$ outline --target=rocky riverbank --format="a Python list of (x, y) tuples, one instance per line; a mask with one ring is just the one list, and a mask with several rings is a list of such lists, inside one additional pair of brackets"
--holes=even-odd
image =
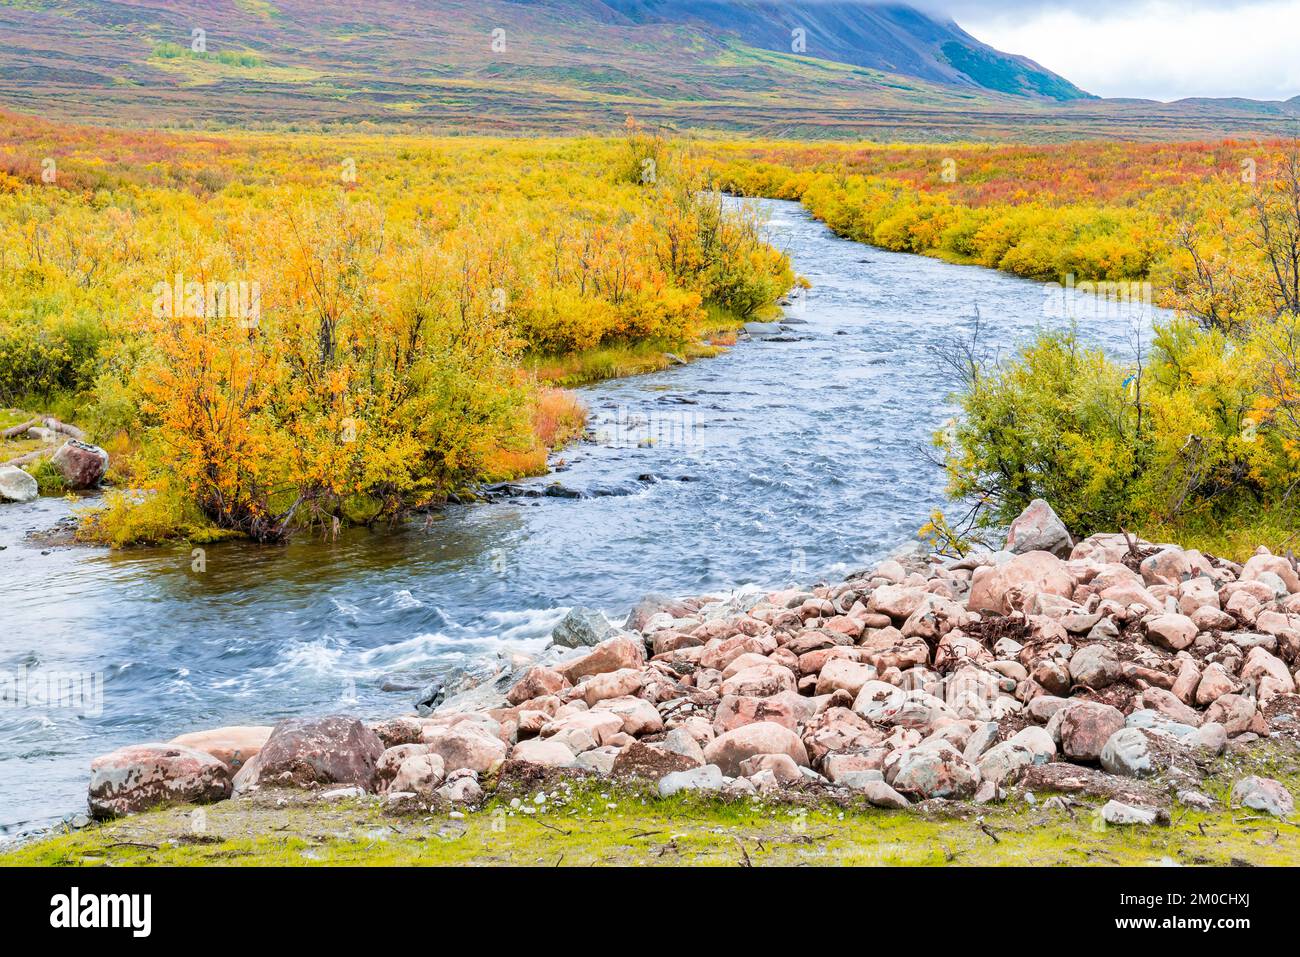
[[(373, 794), (390, 806), (480, 806), (501, 782), (544, 771), (573, 778), (642, 780), (665, 798), (688, 791), (772, 797), (818, 793), (900, 810), (937, 801), (989, 804), (1006, 800), (1010, 789), (1103, 797), (1100, 819), (1116, 826), (1166, 823), (1172, 809), (1213, 806), (1201, 783), (1206, 768), (1220, 755), (1271, 741), (1293, 762), (1300, 733), (1300, 574), (1293, 559), (1261, 551), (1243, 564), (1116, 534), (1074, 542), (1046, 503), (1036, 502), (1012, 526), (1005, 550), (951, 560), (908, 553), (832, 585), (676, 599), (648, 596), (616, 627), (597, 614), (576, 609), (555, 632), (556, 643), (536, 659), (515, 661), (496, 678), (449, 698), (430, 688), (415, 712), (371, 724), (346, 715), (284, 720), (273, 727), (224, 728), (121, 749), (93, 761), (89, 791), (90, 813), (104, 819), (172, 803), (248, 800), (284, 787), (329, 800)], [(1290, 816), (1294, 798), (1277, 779), (1254, 773), (1234, 781), (1227, 801), (1265, 815)]]

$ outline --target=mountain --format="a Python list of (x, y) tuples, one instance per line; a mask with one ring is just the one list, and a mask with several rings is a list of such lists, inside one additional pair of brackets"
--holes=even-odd
[(605, 0), (606, 5), (634, 23), (693, 23), (718, 31), (733, 33), (752, 46), (770, 51), (791, 52), (794, 31), (801, 30), (806, 55), (933, 82), (1015, 95), (1038, 96), (1056, 100), (1083, 99), (1090, 95), (1026, 57), (1003, 53), (975, 39), (950, 20), (942, 20), (910, 5), (862, 0), (815, 0), (811, 2), (762, 0)]
[[(619, 129), (627, 116), (675, 131), (782, 138), (849, 138), (879, 140), (1055, 140), (1074, 137), (1196, 138), (1287, 133), (1300, 115), (1300, 101), (1266, 103), (1201, 100), (1175, 104), (1097, 99), (1032, 62), (982, 45), (953, 23), (907, 6), (833, 0), (370, 0), (360, 3), (325, 0), (0, 0), (0, 108), (64, 119), (133, 127), (325, 129), (340, 125), (439, 133), (571, 134)], [(803, 29), (804, 49), (790, 49), (795, 29)]]

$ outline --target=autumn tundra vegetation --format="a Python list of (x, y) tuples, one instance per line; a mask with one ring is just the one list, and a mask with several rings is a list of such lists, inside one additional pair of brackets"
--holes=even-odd
[(1122, 527), (1234, 554), (1262, 542), (1284, 547), (1293, 533), (1300, 476), (1299, 186), (1295, 148), (1286, 142), (922, 146), (863, 146), (669, 139), (630, 120), (622, 136), (538, 140), (239, 133), (185, 135), (108, 131), (3, 115), (0, 139), (0, 402), (73, 420), (113, 456), (112, 490), (84, 522), (83, 535), (117, 544), (236, 534), (275, 542), (297, 529), (390, 519), (490, 480), (544, 472), (547, 452), (581, 431), (583, 410), (561, 386), (654, 367), (668, 353), (703, 354), (709, 335), (767, 315), (796, 281), (786, 256), (766, 243), (756, 214), (722, 200), (722, 192), (799, 200), (840, 235), (889, 249), (930, 255), (1177, 308), (1178, 318), (1144, 333), (1135, 321), (1132, 355), (1102, 355), (1059, 324), (1015, 357), (985, 357), (977, 341), (958, 343), (948, 357), (963, 415), (937, 438), (957, 508), (926, 526), (944, 549), (963, 550), (988, 527), (1006, 524), (1033, 498), (1049, 499), (1075, 534)]
[[(232, 533), (275, 542), (297, 528), (381, 519), (439, 500), (483, 480), (544, 470), (546, 452), (582, 427), (582, 409), (550, 383), (631, 370), (769, 308), (794, 282), (787, 258), (761, 241), (756, 217), (727, 209), (705, 181), (694, 154), (635, 127), (613, 140), (423, 140), (403, 138), (255, 136), (186, 137), (83, 130), (8, 115), (3, 121), (0, 402), (53, 409), (85, 426), (114, 456), (113, 491), (87, 521), (85, 534), (117, 544)], [(39, 162), (58, 154), (56, 169)]]

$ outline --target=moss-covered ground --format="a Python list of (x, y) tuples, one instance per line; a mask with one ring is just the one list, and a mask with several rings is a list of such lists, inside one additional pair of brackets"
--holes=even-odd
[(1104, 799), (1073, 796), (1060, 803), (1015, 789), (1004, 803), (987, 805), (933, 802), (905, 811), (888, 811), (816, 794), (795, 795), (792, 799), (679, 796), (659, 800), (648, 787), (551, 774), (541, 779), (504, 781), (478, 810), (464, 811), (425, 804), (389, 809), (378, 797), (324, 802), (300, 793), (268, 793), (202, 808), (169, 808), (51, 836), (0, 853), (0, 865), (504, 865), (543, 866), (596, 865), (1128, 865), (1284, 865), (1300, 863), (1300, 823), (1227, 806), (1232, 783), (1249, 772), (1276, 777), (1300, 795), (1300, 771), (1294, 744), (1239, 752), (1217, 765), (1202, 790), (1217, 801), (1214, 810), (1196, 811), (1174, 804), (1169, 825), (1118, 827), (1101, 824), (1097, 811)]

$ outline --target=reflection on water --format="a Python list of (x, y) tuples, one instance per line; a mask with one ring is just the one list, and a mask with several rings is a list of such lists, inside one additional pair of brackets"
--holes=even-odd
[[(195, 729), (343, 709), (373, 718), (407, 708), (413, 687), (433, 675), (512, 649), (540, 648), (567, 607), (582, 603), (618, 616), (649, 590), (679, 594), (834, 577), (907, 541), (942, 497), (942, 475), (922, 453), (932, 434), (951, 414), (944, 368), (934, 358), (936, 347), (969, 333), (977, 310), (989, 346), (1006, 352), (1041, 327), (1066, 321), (1047, 308), (1044, 287), (993, 272), (875, 250), (835, 238), (793, 203), (769, 202), (771, 234), (813, 284), (780, 340), (744, 343), (720, 358), (582, 390), (600, 441), (565, 451), (566, 466), (552, 478), (593, 498), (520, 497), (492, 505), (450, 508), (437, 518), (383, 531), (350, 530), (334, 543), (303, 537), (286, 547), (264, 548), (235, 542), (207, 547), (199, 573), (188, 547), (111, 553), (80, 549), (42, 551), (22, 543), (27, 530), (48, 527), (69, 509), (60, 499), (0, 507), (0, 581), (4, 581), (0, 669), (17, 686), (69, 691), (60, 701), (0, 709), (0, 827), (14, 832), (82, 809), (90, 757), (126, 743), (161, 740)], [(1131, 347), (1128, 322), (1083, 308), (1082, 334), (1123, 354)]]

